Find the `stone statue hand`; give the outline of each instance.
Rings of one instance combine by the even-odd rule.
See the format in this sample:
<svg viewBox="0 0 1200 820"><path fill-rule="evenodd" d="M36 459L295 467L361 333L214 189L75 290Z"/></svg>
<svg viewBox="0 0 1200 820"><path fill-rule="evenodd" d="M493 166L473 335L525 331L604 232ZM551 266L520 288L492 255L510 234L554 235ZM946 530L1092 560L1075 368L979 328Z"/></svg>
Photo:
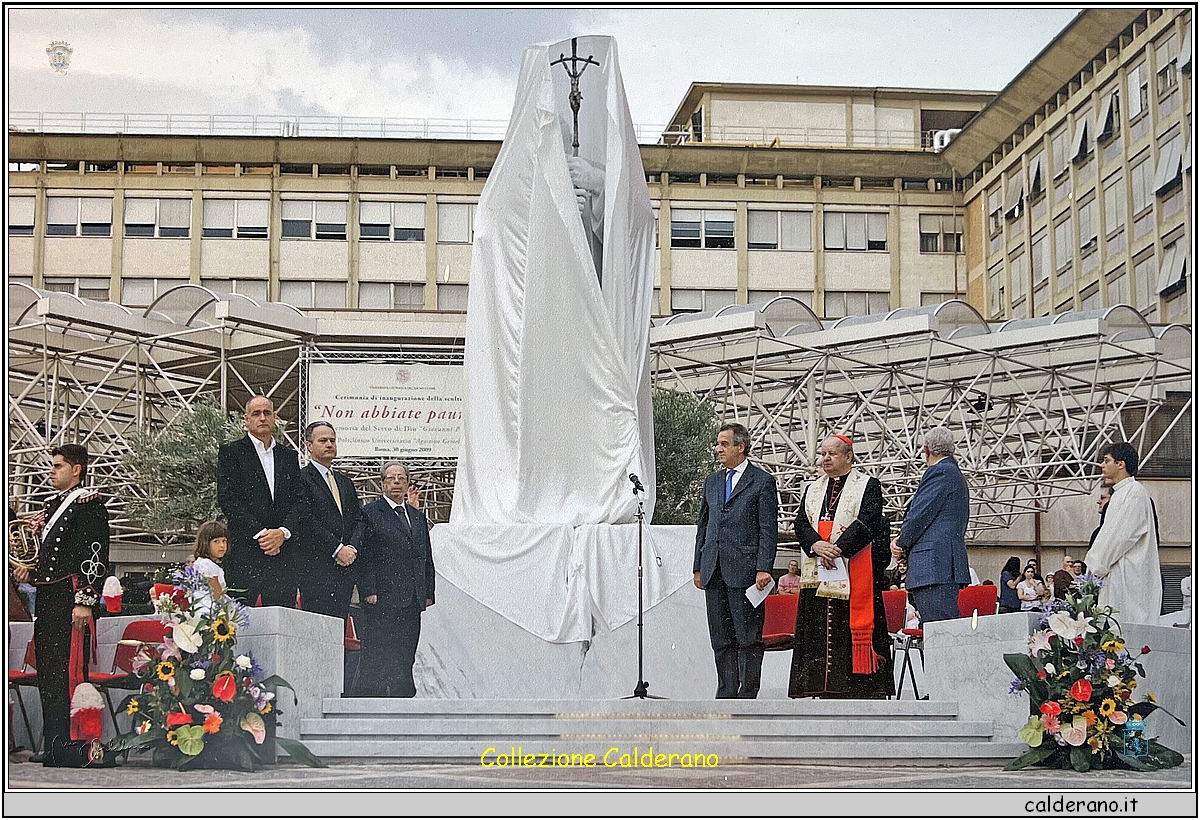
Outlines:
<svg viewBox="0 0 1200 820"><path fill-rule="evenodd" d="M577 157L568 157L567 163L578 206L582 214L589 200L595 202L600 201L603 194L604 184L604 173L598 168L584 159Z"/></svg>

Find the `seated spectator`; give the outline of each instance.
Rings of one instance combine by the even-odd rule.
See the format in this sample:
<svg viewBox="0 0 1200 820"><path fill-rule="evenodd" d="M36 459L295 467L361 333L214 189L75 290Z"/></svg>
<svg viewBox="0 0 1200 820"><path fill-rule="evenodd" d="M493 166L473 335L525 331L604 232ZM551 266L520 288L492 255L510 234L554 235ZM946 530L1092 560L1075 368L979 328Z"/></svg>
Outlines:
<svg viewBox="0 0 1200 820"><path fill-rule="evenodd" d="M800 575L798 561L794 559L789 561L787 568L787 573L781 577L778 582L778 592L781 594L798 594Z"/></svg>
<svg viewBox="0 0 1200 820"><path fill-rule="evenodd" d="M1023 578L1016 586L1017 595L1021 603L1021 611L1031 611L1039 609L1041 604L1041 592L1042 586L1036 577L1033 565L1027 565L1024 570Z"/></svg>
<svg viewBox="0 0 1200 820"><path fill-rule="evenodd" d="M1016 591L1018 583L1022 580L1021 565L1018 556L1011 556L1004 566L1000 575L999 590L999 613L1010 613L1020 611L1021 603Z"/></svg>

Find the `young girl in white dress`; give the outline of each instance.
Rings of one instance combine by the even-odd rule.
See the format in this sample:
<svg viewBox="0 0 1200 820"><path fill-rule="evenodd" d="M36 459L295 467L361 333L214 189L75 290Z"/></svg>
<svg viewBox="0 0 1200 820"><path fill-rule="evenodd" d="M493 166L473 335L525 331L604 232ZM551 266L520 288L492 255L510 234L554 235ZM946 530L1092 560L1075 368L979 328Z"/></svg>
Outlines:
<svg viewBox="0 0 1200 820"><path fill-rule="evenodd" d="M228 553L228 528L223 521L205 521L198 529L193 556L193 567L205 577L217 579L222 591L227 587L221 563Z"/></svg>

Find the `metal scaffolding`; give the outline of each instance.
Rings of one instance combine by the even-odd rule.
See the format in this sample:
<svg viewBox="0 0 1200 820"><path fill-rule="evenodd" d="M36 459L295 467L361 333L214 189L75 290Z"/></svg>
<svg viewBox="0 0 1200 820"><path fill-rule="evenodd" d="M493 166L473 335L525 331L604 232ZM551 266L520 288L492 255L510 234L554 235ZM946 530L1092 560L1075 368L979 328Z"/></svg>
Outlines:
<svg viewBox="0 0 1200 820"><path fill-rule="evenodd" d="M827 322L797 300L783 296L767 303L657 320L651 331L654 386L681 390L711 401L722 418L744 422L755 434L755 457L778 477L782 522L795 515L803 482L814 476L814 453L826 433L852 432L860 465L881 479L894 519L911 496L924 468L918 457L921 432L937 423L952 427L960 442L960 460L973 494L972 533L1010 525L1015 517L1050 508L1057 498L1093 489L1096 452L1105 441L1124 439L1134 442L1147 465L1168 457L1177 426L1188 425L1190 455L1192 331L1177 325L1152 327L1127 306L991 325L963 301ZM71 440L86 444L93 455L90 480L111 496L116 562L149 565L168 557L156 536L141 531L124 513L127 501L141 492L120 463L134 432L158 432L203 396L234 412L255 392L273 398L289 444L302 450L307 365L312 362L387 362L461 363L465 322L460 314L339 314L314 318L286 305L215 293L195 285L180 285L141 311L13 284L8 289L8 479L19 512L27 512L50 492L45 479L48 448ZM456 467L453 458L412 462L433 521L447 519ZM369 460L339 462L366 493L378 493L377 463Z"/></svg>

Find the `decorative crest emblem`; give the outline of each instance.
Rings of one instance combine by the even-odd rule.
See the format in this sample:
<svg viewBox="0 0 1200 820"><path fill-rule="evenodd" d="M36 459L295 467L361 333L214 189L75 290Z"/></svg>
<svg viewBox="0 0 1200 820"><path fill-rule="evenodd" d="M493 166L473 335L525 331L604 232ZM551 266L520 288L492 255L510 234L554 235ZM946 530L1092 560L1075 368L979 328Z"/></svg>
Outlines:
<svg viewBox="0 0 1200 820"><path fill-rule="evenodd" d="M69 65L70 59L73 53L71 46L65 41L55 41L50 44L46 51L52 67L56 71L60 73L65 73Z"/></svg>
<svg viewBox="0 0 1200 820"><path fill-rule="evenodd" d="M396 382L399 384L408 384L411 380L412 374L411 369L405 367L401 367L396 369L395 376Z"/></svg>

